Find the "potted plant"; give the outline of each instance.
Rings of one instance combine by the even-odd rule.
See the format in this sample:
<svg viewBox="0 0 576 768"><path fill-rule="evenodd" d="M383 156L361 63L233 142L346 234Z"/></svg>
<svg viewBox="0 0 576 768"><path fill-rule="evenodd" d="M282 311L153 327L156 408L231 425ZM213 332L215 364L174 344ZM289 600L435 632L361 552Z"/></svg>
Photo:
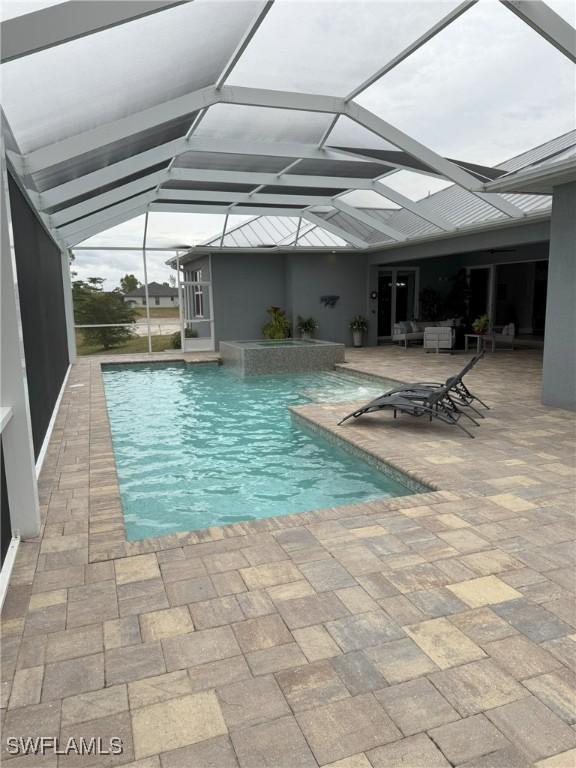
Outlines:
<svg viewBox="0 0 576 768"><path fill-rule="evenodd" d="M368 326L366 318L360 315L356 315L350 322L350 328L352 332L353 342L353 347L361 347L363 343L363 333L367 330Z"/></svg>
<svg viewBox="0 0 576 768"><path fill-rule="evenodd" d="M473 321L472 326L475 333L479 335L483 335L487 333L489 329L489 315L485 314Z"/></svg>
<svg viewBox="0 0 576 768"><path fill-rule="evenodd" d="M297 328L300 333L300 337L303 339L309 339L313 337L314 332L318 326L318 322L313 318L305 318L298 316L297 324Z"/></svg>
<svg viewBox="0 0 576 768"><path fill-rule="evenodd" d="M279 307L271 306L266 311L270 318L267 323L263 326L262 331L264 338L275 340L288 338L290 334L290 322L284 310Z"/></svg>

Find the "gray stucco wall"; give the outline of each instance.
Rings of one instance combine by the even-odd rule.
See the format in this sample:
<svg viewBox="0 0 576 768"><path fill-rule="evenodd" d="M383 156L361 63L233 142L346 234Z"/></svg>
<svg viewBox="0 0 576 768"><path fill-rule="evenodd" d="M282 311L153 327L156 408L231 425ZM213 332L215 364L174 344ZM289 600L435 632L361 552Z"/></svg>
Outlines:
<svg viewBox="0 0 576 768"><path fill-rule="evenodd" d="M216 342L224 340L251 340L261 338L261 329L267 319L266 308L272 305L280 306L286 309L286 273L285 256L276 254L240 253L236 254L213 254L212 259L212 271L215 329Z"/></svg>
<svg viewBox="0 0 576 768"><path fill-rule="evenodd" d="M548 294L546 318L542 399L545 404L576 410L576 215L576 182L570 184L562 185L554 189L551 229L550 252L548 278Z"/></svg>
<svg viewBox="0 0 576 768"><path fill-rule="evenodd" d="M367 315L368 292L367 261L365 256L354 254L311 253L287 255L287 280L294 331L294 335L298 315L305 317L314 317L319 325L316 335L318 339L349 344L352 342L349 324L354 315ZM319 299L325 295L335 295L340 297L335 307L325 307Z"/></svg>
<svg viewBox="0 0 576 768"><path fill-rule="evenodd" d="M351 344L349 325L352 316L367 313L368 292L366 256L351 254L309 253L281 255L272 253L239 253L235 254L213 254L212 261L216 341L229 340L245 340L261 338L261 329L267 318L265 310L271 305L280 306L286 310L293 324L293 334L297 336L296 325L298 315L315 318L319 325L316 335L318 339ZM319 299L324 295L336 295L340 297L335 307L325 307Z"/></svg>

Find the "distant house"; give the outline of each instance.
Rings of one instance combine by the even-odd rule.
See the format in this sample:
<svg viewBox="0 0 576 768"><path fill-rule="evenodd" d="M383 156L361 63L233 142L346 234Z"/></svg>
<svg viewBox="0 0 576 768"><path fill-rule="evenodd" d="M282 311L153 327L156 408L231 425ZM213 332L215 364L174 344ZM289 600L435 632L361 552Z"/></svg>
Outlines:
<svg viewBox="0 0 576 768"><path fill-rule="evenodd" d="M152 282L148 284L148 296L151 307L178 307L178 289L165 283ZM144 286L141 286L137 289L124 294L124 301L134 306L146 306L146 295Z"/></svg>

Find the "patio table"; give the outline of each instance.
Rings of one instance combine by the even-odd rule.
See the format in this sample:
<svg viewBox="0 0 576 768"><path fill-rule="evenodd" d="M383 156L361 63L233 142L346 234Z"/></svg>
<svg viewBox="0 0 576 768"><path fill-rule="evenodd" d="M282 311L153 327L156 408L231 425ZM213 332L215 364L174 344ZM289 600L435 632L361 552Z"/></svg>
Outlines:
<svg viewBox="0 0 576 768"><path fill-rule="evenodd" d="M465 334L464 339L465 347L465 351L468 351L469 347L469 339L476 339L476 353L478 353L485 348L485 340L491 340L491 351L494 352L495 350L495 336L488 334Z"/></svg>

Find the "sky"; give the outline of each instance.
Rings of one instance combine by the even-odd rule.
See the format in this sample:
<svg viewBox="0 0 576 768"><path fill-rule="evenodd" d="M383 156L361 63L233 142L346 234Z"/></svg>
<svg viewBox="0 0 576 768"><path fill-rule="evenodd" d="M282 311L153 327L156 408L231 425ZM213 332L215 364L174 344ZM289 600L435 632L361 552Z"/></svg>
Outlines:
<svg viewBox="0 0 576 768"><path fill-rule="evenodd" d="M360 104L444 156L492 166L575 127L575 66L496 0L482 0L357 98ZM277 0L229 80L230 84L345 95L460 1L328 0ZM199 126L198 135L285 141L288 131L296 131L299 139L314 142L324 130L324 116L217 105ZM114 288L123 274L131 271L143 280L141 252L106 252L106 245L142 248L143 216L86 241L92 250L76 252L75 269L80 277L104 276L107 288ZM223 217L213 215L151 213L147 245L162 247L198 244L222 231ZM430 177L402 172L385 182L414 199L419 199L443 185ZM341 119L331 141L362 146L386 146L378 139ZM149 280L167 281L170 271L163 263L171 254L149 252ZM576 5L572 0L549 0L548 4L574 25ZM357 193L352 199L355 205L371 204ZM207 0L196 0L190 5L198 7ZM3 0L10 16L11 0ZM34 3L24 2L27 11Z"/></svg>

